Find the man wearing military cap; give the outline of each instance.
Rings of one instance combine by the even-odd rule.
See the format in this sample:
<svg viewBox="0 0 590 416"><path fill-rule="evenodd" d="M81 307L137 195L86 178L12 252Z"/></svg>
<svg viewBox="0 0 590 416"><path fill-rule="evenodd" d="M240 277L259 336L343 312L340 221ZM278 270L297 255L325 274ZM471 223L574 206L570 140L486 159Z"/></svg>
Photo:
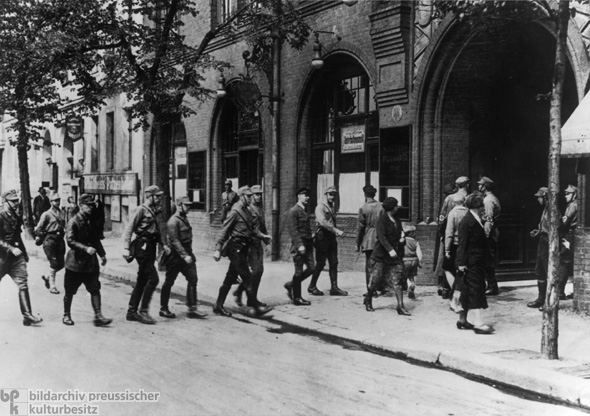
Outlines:
<svg viewBox="0 0 590 416"><path fill-rule="evenodd" d="M31 309L30 297L28 287L28 274L26 264L29 258L21 237L23 222L17 211L19 204L19 197L16 190L10 190L2 194L3 206L0 210L0 280L6 275L10 275L13 280L18 287L19 291L19 300L21 312L23 316L23 325L28 326L42 322L42 318L34 316Z"/></svg>
<svg viewBox="0 0 590 416"><path fill-rule="evenodd" d="M183 274L187 281L186 304L188 308L187 317L192 318L205 318L207 314L199 312L197 308L197 288L198 278L196 266L196 258L192 249L192 228L186 214L190 211L191 202L187 196L176 197L176 211L170 218L167 223L167 238L171 251L165 264L166 268L166 278L161 290L161 307L159 316L169 318L174 318L177 316L169 310L168 304L172 287L179 273Z"/></svg>
<svg viewBox="0 0 590 416"><path fill-rule="evenodd" d="M158 186L153 185L145 188L145 199L143 204L138 207L123 234L123 257L128 261L135 258L138 264L138 274L137 281L130 298L126 319L130 321L137 321L144 324L155 324L155 320L149 315L149 305L159 282L159 277L155 265L157 245L161 244L163 250L169 255L170 251L160 230L159 220L157 216L163 193ZM132 234L137 237L132 241Z"/></svg>
<svg viewBox="0 0 590 416"><path fill-rule="evenodd" d="M242 280L247 296L248 312L256 316L262 316L271 310L263 306L256 300L253 284L253 277L248 262L248 252L254 238L270 243L271 237L261 232L255 224L251 213L248 208L252 200L252 191L247 185L238 190L238 201L232 207L223 225L223 229L217 242L214 260L219 261L223 252L230 260L230 267L220 288L217 301L212 312L224 316L232 316L223 306L228 293L232 285L236 283L238 275Z"/></svg>
<svg viewBox="0 0 590 416"><path fill-rule="evenodd" d="M565 191L565 197L567 205L564 216L561 219L561 224L559 229L560 241L560 263L558 271L559 284L559 296L560 300L568 299L565 293L565 289L569 276L573 275L574 232L577 226L577 187L570 184Z"/></svg>
<svg viewBox="0 0 590 416"><path fill-rule="evenodd" d="M43 212L35 230L36 237L42 239L44 252L49 262L49 270L48 277L42 276L46 286L54 295L60 293L55 284L56 274L58 271L64 268L65 254L65 216L63 212L60 208L60 203L61 199L59 193L53 193L50 197L51 208L47 211Z"/></svg>
<svg viewBox="0 0 590 416"><path fill-rule="evenodd" d="M550 216L548 208L548 187L541 187L534 195L537 199L538 203L543 207L543 211L541 217L538 227L530 232L530 236L534 238L538 237L537 255L535 269L535 274L537 275L538 295L537 299L527 304L528 307L535 308L541 308L544 306L547 288L548 263L549 255L549 241L548 237L550 225Z"/></svg>
<svg viewBox="0 0 590 416"><path fill-rule="evenodd" d="M264 248L261 240L257 239L253 239L248 252L248 263L252 272L252 289L257 304L264 307L267 305L259 301L257 297L262 275L264 271ZM262 233L268 234L262 204L262 197L263 191L261 185L255 185L250 188L253 195L253 201L248 207L253 219L254 227L259 228ZM245 286L242 281L234 293L235 299L238 306L242 306L242 295L245 290Z"/></svg>
<svg viewBox="0 0 590 416"><path fill-rule="evenodd" d="M103 316L101 309L101 285L99 280L100 270L97 254L101 261L100 263L103 267L107 263L106 254L101 242L100 233L97 225L93 220L93 210L97 207L91 194L82 194L79 199L79 211L68 223L66 229L66 240L70 249L67 254L65 262L65 268L64 287L65 291L64 300L64 311L63 324L70 326L75 324L71 317L71 306L74 295L83 283L91 296L91 302L95 315L93 322L95 326L102 326L109 325L113 320Z"/></svg>
<svg viewBox="0 0 590 416"><path fill-rule="evenodd" d="M359 209L357 229L357 240L356 238L357 251L364 252L366 259L365 271L366 277L366 285L368 289L370 277L369 263L377 237L376 229L377 221L383 210L381 205L375 198L377 190L371 185L366 185L363 189L365 200L365 204Z"/></svg>
<svg viewBox="0 0 590 416"><path fill-rule="evenodd" d="M297 202L287 213L286 218L288 230L292 241L291 253L293 257L295 272L291 281L287 282L284 286L289 297L295 306L306 306L312 304L302 297L301 283L314 272L315 264L314 266L313 245L310 216L306 208L308 206L310 197L310 189L307 187L301 187L296 191L297 198Z"/></svg>
<svg viewBox="0 0 590 416"><path fill-rule="evenodd" d="M225 190L222 194L222 203L221 222L223 223L234 203L238 201L238 194L231 189L233 185L231 180L227 179L225 182Z"/></svg>
<svg viewBox="0 0 590 416"><path fill-rule="evenodd" d="M317 205L315 212L317 224L317 230L314 242L316 253L316 264L308 290L309 295L322 296L324 293L317 288L317 282L327 260L329 265L329 273L331 285L330 295L337 296L345 296L349 293L340 289L337 284L338 278L338 246L336 237L342 237L345 233L336 227L336 214L335 199L337 191L332 185L324 191L325 196L325 200Z"/></svg>
<svg viewBox="0 0 590 416"><path fill-rule="evenodd" d="M484 214L482 218L484 222L484 229L491 252L490 260L493 262L486 266L486 272L487 286L486 295L491 296L498 296L499 290L495 272L495 268L499 261L499 248L498 244L500 235L497 223L501 213L501 206L499 201L493 191L495 186L494 182L490 178L483 176L478 182L479 190L484 196Z"/></svg>

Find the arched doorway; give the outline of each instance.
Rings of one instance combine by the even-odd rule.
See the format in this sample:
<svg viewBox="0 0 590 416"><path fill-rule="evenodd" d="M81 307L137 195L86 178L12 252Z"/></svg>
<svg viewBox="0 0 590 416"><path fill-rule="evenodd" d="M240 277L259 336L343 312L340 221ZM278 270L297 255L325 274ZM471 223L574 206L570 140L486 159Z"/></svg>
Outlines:
<svg viewBox="0 0 590 416"><path fill-rule="evenodd" d="M338 212L348 214L358 213L358 208L364 203L363 186L370 184L380 189L379 166L380 135L378 114L373 81L363 66L352 56L346 53L333 53L325 59L324 67L312 75L303 96L299 127L298 160L298 185L310 185L312 193L312 206L322 199L324 190L332 185L339 190Z"/></svg>
<svg viewBox="0 0 590 416"><path fill-rule="evenodd" d="M501 233L499 270L508 276L530 272L535 261L537 241L529 237L528 232L537 227L542 210L533 195L542 186L546 186L548 173L547 162L549 143L549 101L545 95L551 92L555 52L555 39L550 30L535 22L514 22L507 21L473 32L467 24L456 24L450 28L431 59L431 65L425 80L419 115L423 149L434 148L432 190L439 192L443 185L462 175L470 176L473 191L480 176L490 177L496 184L496 193L502 205L502 215L498 223ZM563 120L567 119L577 105L577 90L572 66L567 64L563 106ZM575 171L564 162L561 171L561 183L575 182ZM424 208L435 212L438 200L423 193Z"/></svg>

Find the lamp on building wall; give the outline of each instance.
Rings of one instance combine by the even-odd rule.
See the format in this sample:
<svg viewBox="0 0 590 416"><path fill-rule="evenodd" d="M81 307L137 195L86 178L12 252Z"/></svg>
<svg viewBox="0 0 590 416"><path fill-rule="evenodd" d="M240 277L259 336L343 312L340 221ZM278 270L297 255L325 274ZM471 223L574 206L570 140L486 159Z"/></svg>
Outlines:
<svg viewBox="0 0 590 416"><path fill-rule="evenodd" d="M53 162L51 157L47 157L46 160L47 165L51 166Z"/></svg>
<svg viewBox="0 0 590 416"><path fill-rule="evenodd" d="M314 54L311 62L311 66L315 69L321 69L324 65L324 61L322 55L322 46L319 40L320 33L328 34L332 34L333 39L340 42L341 38L336 31L335 25L332 31L324 31L318 30L314 31L315 39L316 37L313 47Z"/></svg>
<svg viewBox="0 0 590 416"><path fill-rule="evenodd" d="M227 93L225 89L225 82L226 82L225 78L223 74L223 69L220 69L220 75L218 79L218 87L216 92L217 98L221 98L225 97Z"/></svg>
<svg viewBox="0 0 590 416"><path fill-rule="evenodd" d="M78 163L79 163L80 166L84 167L85 165L85 160L83 159L79 159Z"/></svg>

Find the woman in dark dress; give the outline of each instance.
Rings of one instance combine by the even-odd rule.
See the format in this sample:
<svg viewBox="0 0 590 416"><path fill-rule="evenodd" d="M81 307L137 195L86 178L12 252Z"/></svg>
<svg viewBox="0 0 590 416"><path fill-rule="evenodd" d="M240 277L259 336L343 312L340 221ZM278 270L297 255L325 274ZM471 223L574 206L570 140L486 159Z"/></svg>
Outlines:
<svg viewBox="0 0 590 416"><path fill-rule="evenodd" d="M372 303L372 299L377 288L382 286L385 281L389 282L393 287L397 302L397 311L399 315L411 315L405 308L403 302L403 294L401 286L401 280L404 269L403 263L405 239L401 223L397 216L398 210L398 201L392 197L387 197L382 205L383 211L378 220L376 228L377 232L377 240L371 257L369 261L370 278L367 295L364 300L364 304L368 312L374 311Z"/></svg>
<svg viewBox="0 0 590 416"><path fill-rule="evenodd" d="M465 205L469 210L459 225L459 231L456 263L461 277L457 279L457 286L461 294L460 299L463 310L460 314L460 319L457 323L457 329L472 329L478 334L489 334L495 331L492 327L483 323L481 316L482 309L486 309L488 305L485 293L486 287L486 266L491 260L491 255L484 229L482 220L483 208L483 197L478 193L473 193L466 198ZM473 325L467 321L467 313L471 314Z"/></svg>

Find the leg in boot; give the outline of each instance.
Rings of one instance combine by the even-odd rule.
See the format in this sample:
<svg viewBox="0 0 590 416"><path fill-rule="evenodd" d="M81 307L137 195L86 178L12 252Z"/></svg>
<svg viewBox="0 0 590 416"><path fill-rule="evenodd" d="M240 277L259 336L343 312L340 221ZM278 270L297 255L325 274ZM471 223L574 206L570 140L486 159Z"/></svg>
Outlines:
<svg viewBox="0 0 590 416"><path fill-rule="evenodd" d="M374 310L372 303L373 293L374 292L370 289L369 288L363 302L365 306L367 312L373 312Z"/></svg>
<svg viewBox="0 0 590 416"><path fill-rule="evenodd" d="M64 306L64 315L62 321L64 325L70 326L74 325L74 321L71 318L71 306L73 299L74 294L70 294L66 293L64 296L63 300Z"/></svg>
<svg viewBox="0 0 590 416"><path fill-rule="evenodd" d="M232 287L224 282L219 289L219 292L216 304L213 308L213 312L218 315L229 317L233 315L226 310L223 305L230 290Z"/></svg>
<svg viewBox="0 0 590 416"><path fill-rule="evenodd" d="M93 322L95 326L104 326L108 325L112 323L112 319L105 318L102 314L101 309L101 297L100 293L91 294L91 303L95 314L95 318Z"/></svg>
<svg viewBox="0 0 590 416"><path fill-rule="evenodd" d="M23 325L28 326L32 324L38 324L43 321L41 317L35 317L32 313L29 293L28 289L23 289L19 290L19 300L22 316L23 314Z"/></svg>
<svg viewBox="0 0 590 416"><path fill-rule="evenodd" d="M237 306L242 307L243 305L242 297L243 293L245 290L243 282L242 283L241 282L233 293L234 299Z"/></svg>
<svg viewBox="0 0 590 416"><path fill-rule="evenodd" d="M338 286L338 273L337 266L338 264L336 260L335 262L331 262L330 267L329 273L331 285L330 294L332 296L347 296L348 292L341 290Z"/></svg>
<svg viewBox="0 0 590 416"><path fill-rule="evenodd" d="M159 316L167 318L176 318L176 315L169 310L169 301L172 287L176 278L177 274L172 272L169 269L166 274L166 278L164 283L161 289L160 303L161 305L160 309Z"/></svg>
<svg viewBox="0 0 590 416"><path fill-rule="evenodd" d="M197 289L196 284L189 284L187 287L187 309L188 307L187 317L192 318L202 319L208 316L207 314L199 312L197 308Z"/></svg>
<svg viewBox="0 0 590 416"><path fill-rule="evenodd" d="M137 315L139 322L146 324L154 324L157 322L149 315L149 308L154 291L155 292L159 279L157 273L153 267L153 272L150 277L145 287L142 297L139 311Z"/></svg>
<svg viewBox="0 0 590 416"><path fill-rule="evenodd" d="M324 293L317 288L317 284L319 277L325 266L327 258L327 252L325 248L321 243L316 246L316 263L313 272L311 280L307 290L309 294L316 296L322 296Z"/></svg>
<svg viewBox="0 0 590 416"><path fill-rule="evenodd" d="M533 301L528 303L527 306L531 308L538 308L544 306L547 286L547 281L543 280L539 280L537 281L538 287L538 295L537 299Z"/></svg>
<svg viewBox="0 0 590 416"><path fill-rule="evenodd" d="M141 300L145 287L147 283L147 278L139 275L137 281L132 291L129 303L128 308L126 319L129 321L137 321L138 319L137 314Z"/></svg>

